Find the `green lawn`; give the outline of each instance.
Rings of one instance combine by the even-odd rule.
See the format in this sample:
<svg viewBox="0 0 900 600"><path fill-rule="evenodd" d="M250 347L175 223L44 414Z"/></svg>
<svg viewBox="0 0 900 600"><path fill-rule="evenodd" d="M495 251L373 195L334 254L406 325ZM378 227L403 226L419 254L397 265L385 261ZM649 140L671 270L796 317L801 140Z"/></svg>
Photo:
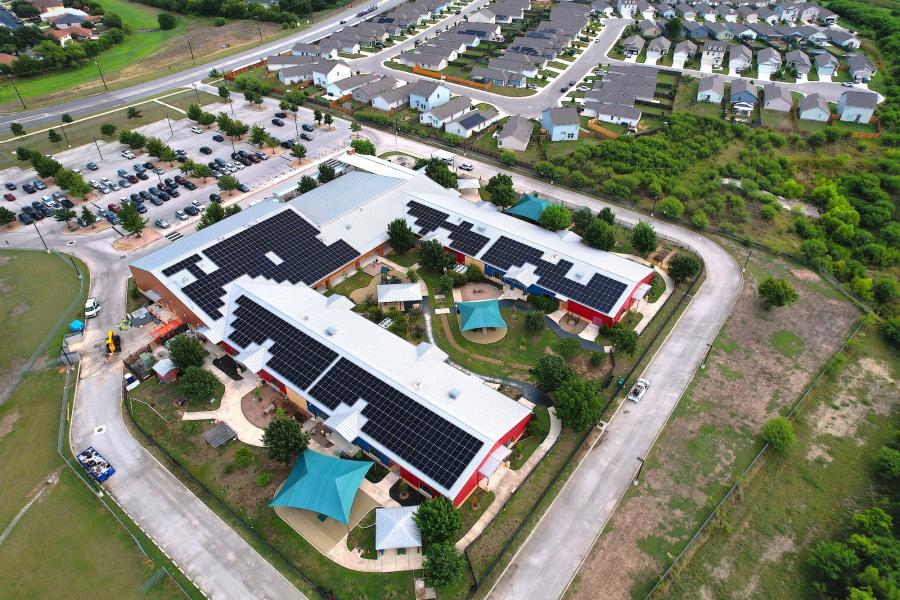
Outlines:
<svg viewBox="0 0 900 600"><path fill-rule="evenodd" d="M347 548L351 550L358 548L362 551L362 557L366 559L377 559L375 532L375 510L372 510L353 528L347 538Z"/></svg>
<svg viewBox="0 0 900 600"><path fill-rule="evenodd" d="M771 110L761 109L761 121L763 126L779 130L794 130L794 125L791 113Z"/></svg>
<svg viewBox="0 0 900 600"><path fill-rule="evenodd" d="M371 281L373 277L364 271L360 270L337 285L334 286L327 291L326 295L330 295L339 294L349 298L351 292L357 289L367 286Z"/></svg>
<svg viewBox="0 0 900 600"><path fill-rule="evenodd" d="M385 258L403 267L411 267L418 262L419 259L418 252L414 249L402 254L394 253L389 255Z"/></svg>
<svg viewBox="0 0 900 600"><path fill-rule="evenodd" d="M549 413L547 407L542 405L535 405L534 414L526 432L515 445L510 460L510 468L514 470L520 469L531 456L544 439L549 431L550 425Z"/></svg>

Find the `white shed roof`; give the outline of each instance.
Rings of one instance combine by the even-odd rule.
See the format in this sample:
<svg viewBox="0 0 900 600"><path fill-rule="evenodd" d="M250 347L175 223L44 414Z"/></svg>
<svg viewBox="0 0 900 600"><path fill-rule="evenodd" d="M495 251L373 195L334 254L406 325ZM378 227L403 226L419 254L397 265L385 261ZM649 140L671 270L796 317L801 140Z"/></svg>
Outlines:
<svg viewBox="0 0 900 600"><path fill-rule="evenodd" d="M376 508L376 550L421 547L421 533L413 517L418 507L414 506L404 507Z"/></svg>
<svg viewBox="0 0 900 600"><path fill-rule="evenodd" d="M420 284L417 282L415 283L383 284L377 286L377 299L378 303L402 302L421 301L423 296Z"/></svg>

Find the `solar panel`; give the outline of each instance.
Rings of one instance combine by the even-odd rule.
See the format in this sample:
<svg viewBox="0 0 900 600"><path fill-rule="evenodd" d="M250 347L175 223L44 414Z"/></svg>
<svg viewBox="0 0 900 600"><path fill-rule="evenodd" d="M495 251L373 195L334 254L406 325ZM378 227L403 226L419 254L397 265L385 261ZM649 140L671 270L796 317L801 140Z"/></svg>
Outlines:
<svg viewBox="0 0 900 600"><path fill-rule="evenodd" d="M270 339L275 343L268 349L272 356L265 365L286 379L299 389L304 390L337 358L337 353L245 296L236 299L237 308L233 312L232 332L227 336L230 342L243 350L253 343L260 345Z"/></svg>
<svg viewBox="0 0 900 600"><path fill-rule="evenodd" d="M419 229L418 234L423 236L440 228L447 230L451 241L450 247L470 256L475 256L491 239L487 237L471 231L474 223L463 221L457 224L448 221L449 214L437 210L414 201L410 201L407 205L409 215L414 218L414 225Z"/></svg>
<svg viewBox="0 0 900 600"><path fill-rule="evenodd" d="M285 210L207 248L200 253L190 256L163 270L163 274L170 277L182 270L188 270L196 280L181 288L183 292L213 319L221 318L226 285L244 275L254 278L260 277L277 282L303 283L311 285L358 257L360 253L342 239L328 246L316 237L320 232L293 210ZM215 267L209 274L199 267L204 255ZM266 253L277 255L281 262L272 260Z"/></svg>
<svg viewBox="0 0 900 600"><path fill-rule="evenodd" d="M520 267L527 263L536 266L535 273L539 278L536 282L538 286L560 294L580 304L608 314L627 288L626 284L598 273L593 275L586 285L565 276L573 268L573 263L561 259L556 265L542 259L543 252L502 235L482 256L483 261L503 271L516 267Z"/></svg>
<svg viewBox="0 0 900 600"><path fill-rule="evenodd" d="M359 398L368 402L361 414L368 419L361 431L390 452L398 456L445 488L450 489L483 445L483 442L394 387L342 357L308 392L311 397L333 411L342 403L352 406Z"/></svg>

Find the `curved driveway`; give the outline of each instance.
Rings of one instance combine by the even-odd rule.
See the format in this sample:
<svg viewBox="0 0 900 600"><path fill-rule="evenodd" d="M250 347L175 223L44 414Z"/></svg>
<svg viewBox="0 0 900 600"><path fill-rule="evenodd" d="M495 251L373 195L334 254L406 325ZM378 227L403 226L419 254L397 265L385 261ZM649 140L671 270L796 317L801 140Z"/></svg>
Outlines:
<svg viewBox="0 0 900 600"><path fill-rule="evenodd" d="M641 220L649 221L660 236L690 248L704 259L707 277L642 374L652 382L651 387L640 404L624 403L613 418L600 443L587 455L518 552L490 593L491 600L548 600L562 597L637 471L640 459L647 455L701 362L705 353L730 313L743 285L741 270L730 255L710 239L693 231L554 186L548 182L510 173L517 189L561 200L573 206L586 206L596 212L609 205L619 221L631 225ZM427 156L432 151L430 147L385 133L366 130L381 152L394 149ZM469 174L485 180L497 172L498 168L466 158L476 168Z"/></svg>

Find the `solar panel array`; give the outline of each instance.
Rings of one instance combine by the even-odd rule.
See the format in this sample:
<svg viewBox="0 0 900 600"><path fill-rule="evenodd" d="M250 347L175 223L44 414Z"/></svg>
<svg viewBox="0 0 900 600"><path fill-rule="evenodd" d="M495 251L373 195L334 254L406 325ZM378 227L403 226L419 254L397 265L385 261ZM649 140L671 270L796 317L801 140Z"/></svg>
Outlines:
<svg viewBox="0 0 900 600"><path fill-rule="evenodd" d="M305 390L338 357L337 353L245 296L241 296L237 301L229 340L243 350L253 343L261 345L270 338L274 343L269 350L272 356L265 365L284 377L298 388Z"/></svg>
<svg viewBox="0 0 900 600"><path fill-rule="evenodd" d="M303 283L311 285L358 257L360 253L342 240L326 245L316 237L320 232L293 210L285 210L205 249L202 253L218 268L207 274L198 265L202 259L202 254L194 254L163 270L165 276L170 277L183 270L188 270L197 280L181 288L183 292L214 320L221 318L221 309L224 305L224 286L242 276L261 277L280 283L287 281L292 284ZM265 255L270 251L283 261L278 264Z"/></svg>
<svg viewBox="0 0 900 600"><path fill-rule="evenodd" d="M483 442L394 387L346 359L342 358L309 390L310 396L333 411L342 403L352 406L359 398L368 402L362 413L367 419L362 431L389 451L398 456L446 489L450 489L482 447Z"/></svg>
<svg viewBox="0 0 900 600"><path fill-rule="evenodd" d="M627 288L626 284L598 273L594 274L585 285L565 276L574 264L562 259L556 265L542 259L544 252L502 235L484 254L481 259L485 262L501 270L505 271L514 266L519 267L528 264L536 266L535 273L539 278L536 282L538 286L560 294L578 303L608 314Z"/></svg>
<svg viewBox="0 0 900 600"><path fill-rule="evenodd" d="M475 256L490 241L488 237L472 231L473 223L464 220L458 224L454 224L448 221L449 214L411 200L407 205L409 215L414 218L414 224L418 229L418 234L423 236L440 228L447 230L449 234L451 248L470 256Z"/></svg>

